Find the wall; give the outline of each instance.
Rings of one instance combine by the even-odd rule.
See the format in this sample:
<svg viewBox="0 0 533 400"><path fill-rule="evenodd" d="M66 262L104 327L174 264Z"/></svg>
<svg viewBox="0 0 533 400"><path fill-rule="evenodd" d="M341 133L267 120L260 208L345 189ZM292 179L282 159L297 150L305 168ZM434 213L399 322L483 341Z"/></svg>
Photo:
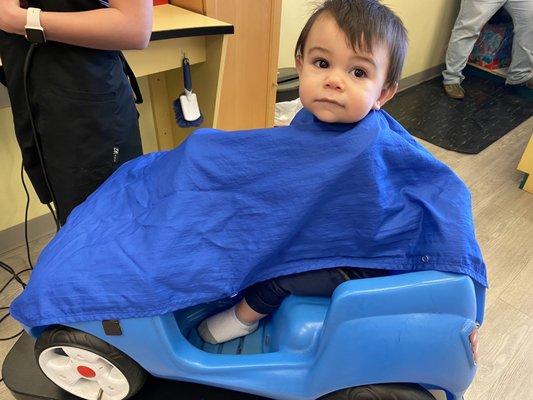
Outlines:
<svg viewBox="0 0 533 400"><path fill-rule="evenodd" d="M448 40L460 5L460 0L383 0L383 2L396 12L402 19L408 31L410 40L409 49L405 63L402 77L407 77L437 66L443 63ZM321 4L315 0L284 0L282 10L281 35L280 46L279 67L287 67L294 66L293 51L299 33L316 4Z"/></svg>
<svg viewBox="0 0 533 400"><path fill-rule="evenodd" d="M311 0L282 0L282 9L280 33L279 53L278 68L287 67L294 67L294 47L301 31L306 21L316 6L319 2Z"/></svg>

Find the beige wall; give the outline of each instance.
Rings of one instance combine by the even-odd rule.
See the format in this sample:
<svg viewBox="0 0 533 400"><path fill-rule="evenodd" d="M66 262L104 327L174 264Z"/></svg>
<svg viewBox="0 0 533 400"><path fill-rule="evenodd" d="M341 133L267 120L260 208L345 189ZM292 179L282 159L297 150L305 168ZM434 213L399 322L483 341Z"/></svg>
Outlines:
<svg viewBox="0 0 533 400"><path fill-rule="evenodd" d="M402 77L407 77L439 65L443 63L448 40L459 8L460 0L383 0L383 2L396 12L402 19L408 31L410 40L409 49L405 63ZM300 31L315 5L321 3L314 0L283 0L280 48L279 67L285 67L294 66L293 54L296 41Z"/></svg>
<svg viewBox="0 0 533 400"><path fill-rule="evenodd" d="M311 0L282 0L282 10L280 32L279 54L278 65L280 68L285 67L294 67L294 50L296 42L303 27L306 21L318 2Z"/></svg>
<svg viewBox="0 0 533 400"><path fill-rule="evenodd" d="M460 0L387 0L383 2L392 8L404 22L409 34L409 48L402 76L405 78L444 63L445 54L448 42L459 8Z"/></svg>

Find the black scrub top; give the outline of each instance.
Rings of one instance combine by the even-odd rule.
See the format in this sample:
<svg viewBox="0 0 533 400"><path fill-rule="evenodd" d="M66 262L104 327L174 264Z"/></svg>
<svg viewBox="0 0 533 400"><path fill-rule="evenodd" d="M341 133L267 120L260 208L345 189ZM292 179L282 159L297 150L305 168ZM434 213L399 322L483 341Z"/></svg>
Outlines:
<svg viewBox="0 0 533 400"><path fill-rule="evenodd" d="M44 177L36 146L41 145L46 174L55 197L60 221L64 223L70 211L91 193L121 164L142 154L137 112L130 79L136 86L135 77L127 75L128 67L120 51L96 50L49 41L36 46L28 69L31 110L37 131L37 144L30 121L30 115L24 89L24 64L31 44L22 36L9 34L0 30L0 53L12 109L17 140L21 149L24 167L42 203L50 203L52 198ZM42 0L28 2L30 7L36 7L46 11L74 12L105 8L108 2L96 0Z"/></svg>

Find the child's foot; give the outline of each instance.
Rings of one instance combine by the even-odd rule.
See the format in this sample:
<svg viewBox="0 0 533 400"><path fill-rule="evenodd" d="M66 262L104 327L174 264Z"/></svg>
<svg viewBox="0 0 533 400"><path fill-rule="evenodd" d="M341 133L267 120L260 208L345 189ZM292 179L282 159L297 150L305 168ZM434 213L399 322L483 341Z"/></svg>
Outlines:
<svg viewBox="0 0 533 400"><path fill-rule="evenodd" d="M247 335L253 332L257 329L258 325L257 321L250 324L246 324L238 319L235 312L235 305L233 307L208 318L201 322L197 329L200 336L203 340L212 344L216 344L226 342L239 337Z"/></svg>

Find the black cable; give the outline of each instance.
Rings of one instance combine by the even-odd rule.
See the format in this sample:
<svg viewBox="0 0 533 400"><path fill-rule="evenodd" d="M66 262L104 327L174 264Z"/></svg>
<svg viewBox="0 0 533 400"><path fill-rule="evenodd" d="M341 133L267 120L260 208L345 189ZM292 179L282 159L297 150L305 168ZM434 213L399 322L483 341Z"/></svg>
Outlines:
<svg viewBox="0 0 533 400"><path fill-rule="evenodd" d="M0 288L0 293L2 293L6 288L9 284L15 280L15 276L12 276L7 283L6 282L2 288ZM21 271L16 274L18 276L23 273L28 271L32 271L32 268L28 268ZM10 308L8 307L0 307L0 310Z"/></svg>
<svg viewBox="0 0 533 400"><path fill-rule="evenodd" d="M56 225L56 231L59 231L60 227L58 203L48 177L44 160L41 148L41 143L38 136L31 105L29 87L29 75L31 63L37 44L31 44L26 55L24 66L24 89L30 122L37 151L44 179L55 207L55 213L50 204L47 204ZM24 231L26 247L26 252L30 268L25 269L17 273L6 263L0 261L0 267L12 275L6 284L0 290L1 294L14 279L25 289L26 285L18 275L33 269L33 264L31 259L28 236L28 217L30 198L24 179L24 167L22 163L21 170L21 177L22 183L26 196L25 219ZM5 338L0 338L0 342L14 339L21 335L25 330L22 330L16 334ZM11 315L8 311L4 316L0 318L0 324ZM1 306L0 310L9 310L8 306ZM0 377L0 382L3 382L3 377Z"/></svg>
<svg viewBox="0 0 533 400"><path fill-rule="evenodd" d="M14 279L21 285L23 289L26 287L26 283L18 276L23 273L31 270L31 268L24 269L16 274L12 267L5 263L0 260L0 267L12 275L8 282L0 289L1 294ZM5 338L0 338L0 342L5 341L11 340L21 335L24 331L23 329L16 334ZM8 312L4 316L0 318L0 324L11 314ZM10 308L7 306L2 306L0 309L3 310L7 310ZM4 379L0 378L0 382Z"/></svg>
<svg viewBox="0 0 533 400"><path fill-rule="evenodd" d="M29 193L25 184L24 177L24 167L22 162L21 169L21 179L22 183L26 196L25 218L24 231L26 247L26 251L28 262L30 266L31 269L33 269L33 266L30 254L29 246L28 233L28 223L27 225L28 218L29 206L30 200Z"/></svg>
<svg viewBox="0 0 533 400"><path fill-rule="evenodd" d="M18 275L10 266L5 263L1 261L0 262L0 268L4 269L5 270L12 275L13 279L14 279L24 288L26 287L26 283L22 281L20 277Z"/></svg>
<svg viewBox="0 0 533 400"><path fill-rule="evenodd" d="M16 273L13 268L4 262L0 261L0 267L12 275L6 284L0 288L0 294L15 280L21 285L23 289L26 287L26 283L18 276L25 272L33 270L33 265L31 259L29 247L28 232L28 216L29 206L30 200L29 193L25 184L23 163L21 166L21 179L26 195L25 220L24 230L26 247L26 251L30 267ZM21 335L25 331L21 329L21 331L14 335L4 338L0 338L0 342L5 341L11 340ZM0 325L10 314L9 312L0 319ZM0 310L8 310L10 306L1 306ZM4 378L0 378L0 382L2 382Z"/></svg>
<svg viewBox="0 0 533 400"><path fill-rule="evenodd" d="M44 178L46 185L49 191L57 213L59 215L58 203L47 175L44 159L41 149L41 144L38 136L31 105L29 88L30 84L29 80L30 76L29 72L30 72L31 63L37 44L34 43L29 46L24 65L24 88L30 122L36 147ZM60 221L53 212L52 214L58 231L60 227Z"/></svg>

